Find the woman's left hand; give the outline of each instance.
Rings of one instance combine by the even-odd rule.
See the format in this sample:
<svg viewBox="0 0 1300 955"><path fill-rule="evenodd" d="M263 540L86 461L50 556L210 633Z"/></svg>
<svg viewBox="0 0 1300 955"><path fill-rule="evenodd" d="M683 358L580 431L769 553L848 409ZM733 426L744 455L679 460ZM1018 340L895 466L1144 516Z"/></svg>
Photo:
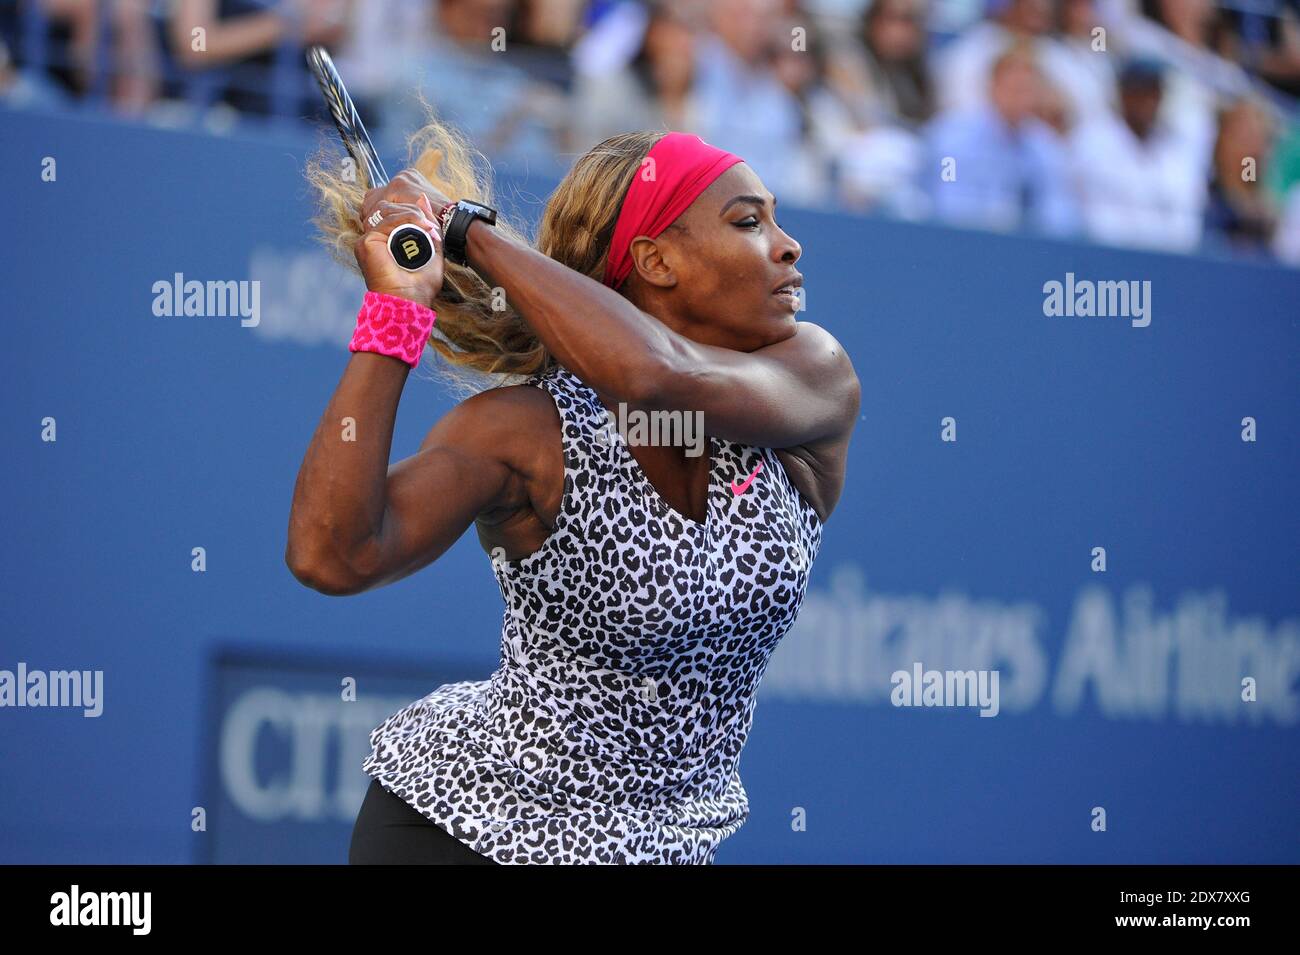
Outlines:
<svg viewBox="0 0 1300 955"><path fill-rule="evenodd" d="M387 185L373 188L367 191L363 199L360 218L364 222L373 212L376 206L382 201L410 205L419 205L418 199L422 195L426 196L436 218L440 218L445 208L455 203L435 187L417 168L405 168L395 175Z"/></svg>

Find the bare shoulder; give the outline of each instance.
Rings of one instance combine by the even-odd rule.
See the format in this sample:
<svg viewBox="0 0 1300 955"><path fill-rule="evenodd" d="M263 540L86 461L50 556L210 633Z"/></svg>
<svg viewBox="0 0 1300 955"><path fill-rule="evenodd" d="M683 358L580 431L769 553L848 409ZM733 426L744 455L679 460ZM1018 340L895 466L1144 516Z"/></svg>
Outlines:
<svg viewBox="0 0 1300 955"><path fill-rule="evenodd" d="M859 385L853 365L847 350L829 330L817 324L801 321L796 324L796 337L805 339L805 348L826 385L837 390L845 402L854 401Z"/></svg>
<svg viewBox="0 0 1300 955"><path fill-rule="evenodd" d="M812 322L796 322L796 334L787 340L799 356L800 373L808 380L816 381L823 394L832 399L840 411L836 427L828 434L798 446L776 450L792 482L817 513L822 522L826 522L841 496L845 481L849 442L857 422L861 395L860 383L846 350L830 331Z"/></svg>
<svg viewBox="0 0 1300 955"><path fill-rule="evenodd" d="M796 350L802 355L806 355L831 366L839 365L849 367L847 353L842 345L829 330L815 323L806 321L797 321L795 335L770 347L775 351L784 346L791 351Z"/></svg>
<svg viewBox="0 0 1300 955"><path fill-rule="evenodd" d="M807 321L796 321L796 334L805 336L805 341L810 344L815 344L842 350L842 346L829 330L815 323Z"/></svg>
<svg viewBox="0 0 1300 955"><path fill-rule="evenodd" d="M812 322L798 321L794 335L761 351L784 363L803 380L816 383L820 394L832 400L843 409L842 422L849 429L856 414L859 383L847 350L829 330Z"/></svg>
<svg viewBox="0 0 1300 955"><path fill-rule="evenodd" d="M796 322L796 335L791 338L803 338L805 352L810 355L816 366L823 376L820 380L828 387L836 391L845 404L845 420L847 428L851 430L853 421L856 417L857 403L860 393L860 384L847 350L829 330L811 322Z"/></svg>

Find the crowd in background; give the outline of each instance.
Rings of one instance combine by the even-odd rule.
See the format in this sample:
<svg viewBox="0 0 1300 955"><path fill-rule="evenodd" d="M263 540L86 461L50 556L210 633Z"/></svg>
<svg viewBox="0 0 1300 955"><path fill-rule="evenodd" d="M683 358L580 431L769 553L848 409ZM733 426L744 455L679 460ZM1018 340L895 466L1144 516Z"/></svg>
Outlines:
<svg viewBox="0 0 1300 955"><path fill-rule="evenodd" d="M842 209L998 231L1017 231L1177 252L1207 248L1300 262L1300 0L554 0L0 0L0 101L17 108L99 108L163 125L199 124L215 132L261 125L328 122L302 52L317 42L330 50L382 152L403 156L403 136L423 122L415 87L500 168L560 175L576 156L609 135L645 127L685 130L744 157L784 205Z"/></svg>

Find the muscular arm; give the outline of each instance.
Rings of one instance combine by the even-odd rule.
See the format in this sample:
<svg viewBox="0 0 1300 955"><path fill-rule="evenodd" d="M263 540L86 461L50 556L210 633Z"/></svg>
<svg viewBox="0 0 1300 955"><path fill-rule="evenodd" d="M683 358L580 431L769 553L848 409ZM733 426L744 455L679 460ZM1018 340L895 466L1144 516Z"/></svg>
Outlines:
<svg viewBox="0 0 1300 955"><path fill-rule="evenodd" d="M329 595L350 595L400 580L441 557L483 511L527 502L523 479L508 462L518 447L519 415L513 413L521 403L504 388L476 395L456 406L433 426L417 453L388 467L396 408L410 368L396 359L363 352L354 354L307 450L294 490L285 559L294 576L307 586ZM355 418L355 441L343 441L343 417Z"/></svg>
<svg viewBox="0 0 1300 955"><path fill-rule="evenodd" d="M467 232L467 261L491 286L503 288L510 303L542 341L550 353L596 391L629 403L642 397L671 345L668 337L674 333L612 289L475 220Z"/></svg>
<svg viewBox="0 0 1300 955"><path fill-rule="evenodd" d="M841 438L851 429L859 407L860 384L844 349L828 331L812 323L798 322L795 336L749 353L703 344L672 333L672 348L661 371L653 378L656 387L643 398L641 406L651 410L701 410L706 432L737 442L780 449L812 445Z"/></svg>
<svg viewBox="0 0 1300 955"><path fill-rule="evenodd" d="M792 338L749 353L700 344L667 328L608 287L569 268L477 221L467 232L467 261L489 284L503 288L510 302L553 355L595 390L632 406L658 410L702 411L707 433L736 442L778 448L801 446L825 439L841 440L854 425L860 386L845 351L828 331L803 321Z"/></svg>

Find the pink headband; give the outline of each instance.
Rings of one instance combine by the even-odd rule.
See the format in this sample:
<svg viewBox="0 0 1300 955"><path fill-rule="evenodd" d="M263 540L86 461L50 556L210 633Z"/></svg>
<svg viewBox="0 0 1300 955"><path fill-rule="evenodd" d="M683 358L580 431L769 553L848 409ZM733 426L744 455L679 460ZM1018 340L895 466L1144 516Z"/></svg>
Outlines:
<svg viewBox="0 0 1300 955"><path fill-rule="evenodd" d="M643 166L631 183L616 222L603 280L604 284L617 289L633 269L629 243L640 234L656 238L682 214L693 201L722 173L736 163L743 161L741 157L707 144L695 134L669 132L654 144L647 156L651 163Z"/></svg>

